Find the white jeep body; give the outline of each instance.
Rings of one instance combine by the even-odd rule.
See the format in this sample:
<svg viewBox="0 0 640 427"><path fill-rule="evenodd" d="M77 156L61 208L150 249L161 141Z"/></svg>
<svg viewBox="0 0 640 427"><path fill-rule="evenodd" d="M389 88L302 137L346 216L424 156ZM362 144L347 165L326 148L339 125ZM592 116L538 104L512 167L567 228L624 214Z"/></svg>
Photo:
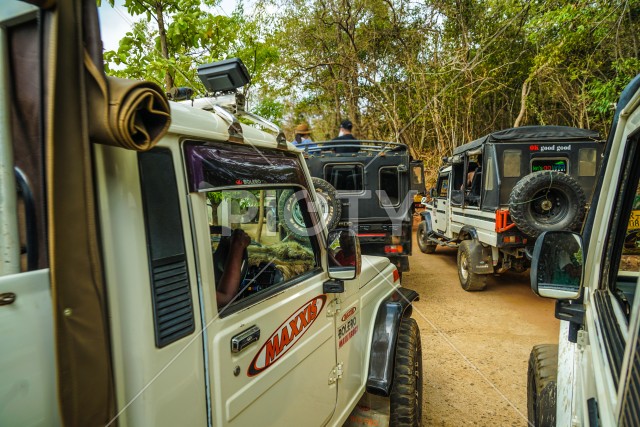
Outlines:
<svg viewBox="0 0 640 427"><path fill-rule="evenodd" d="M510 270L523 273L530 265L530 251L537 236L545 230L576 229L581 225L588 198L591 194L601 160L600 154L603 148L597 132L564 126L527 126L498 131L456 148L440 169L435 187L431 191L431 200L425 203L426 209L422 212L423 220L419 225L417 237L421 250L426 253L434 252L437 246L458 247L458 271L462 287L468 291L484 290L486 275L503 273Z"/></svg>
<svg viewBox="0 0 640 427"><path fill-rule="evenodd" d="M386 257L361 256L361 271L337 288L325 288L326 282L336 285L338 274L330 276L328 234L314 206L312 181L300 150L253 126L241 125L242 141L230 133L230 123L224 116L182 104L170 103L172 125L157 145L147 153L93 143L90 150L96 206L99 253L95 254L103 268L109 350L101 355L111 363L115 413L111 421L121 426L155 426L342 425L367 390L373 348L390 350L386 356L393 362L395 331L411 300L400 298L398 323L388 323L393 335L374 344L374 328L385 324L376 318L400 286L399 273ZM14 173L14 151L11 143L8 98L3 91L0 106L0 128L5 134L0 141L0 218L1 230L0 275L0 426L90 425L90 420L79 415L75 425L59 408L68 407L68 375L56 369L60 360L59 321L80 322L88 306L59 306L47 259L43 268L25 267L24 259L32 248L22 242L24 236ZM296 185L307 190L304 202L307 218L315 227L308 240L313 267L221 309L217 306L211 228L211 192L267 189L260 161L265 152L288 159L290 172L301 178ZM200 172L186 157L186 144L210 151L255 150L240 169L256 177L220 188L194 188L193 174ZM0 74L8 79L11 70L5 58L11 53L6 37L18 23L36 21L38 9L17 1L0 12ZM78 344L86 350L81 362L89 360L99 348L79 325ZM175 258L176 244L182 252L174 264L157 264L159 252L170 251L163 259ZM81 414L84 398L75 388L75 407L67 414ZM149 178L150 170L169 184L161 188ZM151 157L161 155L166 169L159 170ZM289 183L283 182L267 188L285 188ZM272 238L288 239L272 231ZM249 254L260 245L251 243ZM165 196L170 202L157 204ZM50 232L62 233L51 225Z"/></svg>
<svg viewBox="0 0 640 427"><path fill-rule="evenodd" d="M580 242L580 252L583 256L580 287L568 287L564 282L544 279L545 263L553 263L552 248L544 248L555 236L550 233L541 236L535 250L532 268L532 288L538 295L557 299L556 317L562 319L557 354L558 360L556 385L551 383L558 396L551 403L538 407L539 413L555 410L556 426L622 425L629 426L640 424L640 400L637 395L640 382L640 299L638 293L640 282L640 247L637 240L638 222L638 174L640 159L638 154L640 123L640 80L637 76L623 93L607 145L607 149L591 212L588 217L582 236L556 233L562 239L575 239ZM531 401L540 402L540 395L529 389L529 419L532 425L549 425L533 417ZM530 364L529 381L548 381L535 376ZM558 292L567 292L561 298Z"/></svg>

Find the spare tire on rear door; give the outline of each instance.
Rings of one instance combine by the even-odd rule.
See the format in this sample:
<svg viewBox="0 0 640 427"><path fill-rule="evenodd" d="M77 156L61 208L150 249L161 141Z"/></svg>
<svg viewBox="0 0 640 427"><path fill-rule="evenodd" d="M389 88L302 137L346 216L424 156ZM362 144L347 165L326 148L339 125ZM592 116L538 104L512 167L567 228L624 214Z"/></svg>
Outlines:
<svg viewBox="0 0 640 427"><path fill-rule="evenodd" d="M327 226L328 230L334 229L341 217L342 210L342 206L335 189L331 184L324 180L313 177L312 181L316 191L319 212ZM284 190L281 195L278 204L278 216L286 229L296 238L308 235L300 210L296 194L291 190Z"/></svg>
<svg viewBox="0 0 640 427"><path fill-rule="evenodd" d="M576 230L581 225L585 210L586 197L579 183L569 175L556 171L539 171L523 177L514 187L510 195L509 202L510 214L513 221L522 232L534 238L545 231L558 230Z"/></svg>

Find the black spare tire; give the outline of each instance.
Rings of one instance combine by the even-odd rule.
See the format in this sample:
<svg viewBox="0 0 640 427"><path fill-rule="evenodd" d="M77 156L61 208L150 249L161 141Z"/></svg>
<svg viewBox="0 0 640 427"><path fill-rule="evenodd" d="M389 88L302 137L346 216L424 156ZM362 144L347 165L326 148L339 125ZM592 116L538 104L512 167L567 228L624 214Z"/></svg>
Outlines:
<svg viewBox="0 0 640 427"><path fill-rule="evenodd" d="M328 182L320 178L314 177L312 179L320 206L319 207L321 215L324 219L328 230L335 228L341 217L342 211L342 205L335 188Z"/></svg>
<svg viewBox="0 0 640 427"><path fill-rule="evenodd" d="M297 239L310 234L313 230L307 230L298 202L298 197L302 196L296 193L292 190L284 190L281 195L278 204L278 216L286 229L289 232ZM319 214L323 217L329 231L335 227L340 219L342 210L342 206L334 187L326 181L319 178L312 178L319 204Z"/></svg>
<svg viewBox="0 0 640 427"><path fill-rule="evenodd" d="M562 230L576 230L581 225L585 211L586 197L579 183L569 175L556 171L538 171L523 177L514 187L510 195L509 202L510 215L513 221L521 231L531 237L538 237L543 231Z"/></svg>

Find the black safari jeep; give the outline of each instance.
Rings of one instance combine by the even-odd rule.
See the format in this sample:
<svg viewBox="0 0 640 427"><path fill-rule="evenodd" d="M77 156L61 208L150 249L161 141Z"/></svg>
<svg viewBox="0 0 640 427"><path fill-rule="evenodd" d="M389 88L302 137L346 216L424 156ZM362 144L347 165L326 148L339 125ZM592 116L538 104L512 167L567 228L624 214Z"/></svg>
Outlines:
<svg viewBox="0 0 640 427"><path fill-rule="evenodd" d="M438 245L458 247L457 265L461 285L467 292L485 289L487 274L502 273L512 269L521 273L530 267L530 254L534 241L542 232L550 230L574 230L580 228L601 161L603 145L598 133L590 130L558 126L527 126L495 132L456 148L452 156L444 159L435 188L431 190L431 201L427 202L416 237L423 253L433 253Z"/></svg>
<svg viewBox="0 0 640 427"><path fill-rule="evenodd" d="M400 272L409 270L408 258L412 249L412 234L413 198L415 194L425 193L423 163L412 158L406 145L401 143L376 141L360 141L356 144L342 145L337 141L313 142L316 147L307 149L305 153L306 162L319 197L319 205L328 212L324 215L328 228L338 226L350 226L357 230L363 254L388 257L397 267Z"/></svg>

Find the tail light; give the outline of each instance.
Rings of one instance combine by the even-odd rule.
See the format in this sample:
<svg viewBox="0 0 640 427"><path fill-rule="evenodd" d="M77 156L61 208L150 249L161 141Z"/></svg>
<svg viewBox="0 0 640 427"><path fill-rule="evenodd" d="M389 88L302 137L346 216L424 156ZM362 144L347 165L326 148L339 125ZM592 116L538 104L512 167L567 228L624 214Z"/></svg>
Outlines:
<svg viewBox="0 0 640 427"><path fill-rule="evenodd" d="M403 253L403 249L402 245L386 245L384 249L385 253L385 254L402 253Z"/></svg>
<svg viewBox="0 0 640 427"><path fill-rule="evenodd" d="M525 244L527 243L527 239L517 235L513 235L511 236L504 236L502 237L503 243L521 243Z"/></svg>

